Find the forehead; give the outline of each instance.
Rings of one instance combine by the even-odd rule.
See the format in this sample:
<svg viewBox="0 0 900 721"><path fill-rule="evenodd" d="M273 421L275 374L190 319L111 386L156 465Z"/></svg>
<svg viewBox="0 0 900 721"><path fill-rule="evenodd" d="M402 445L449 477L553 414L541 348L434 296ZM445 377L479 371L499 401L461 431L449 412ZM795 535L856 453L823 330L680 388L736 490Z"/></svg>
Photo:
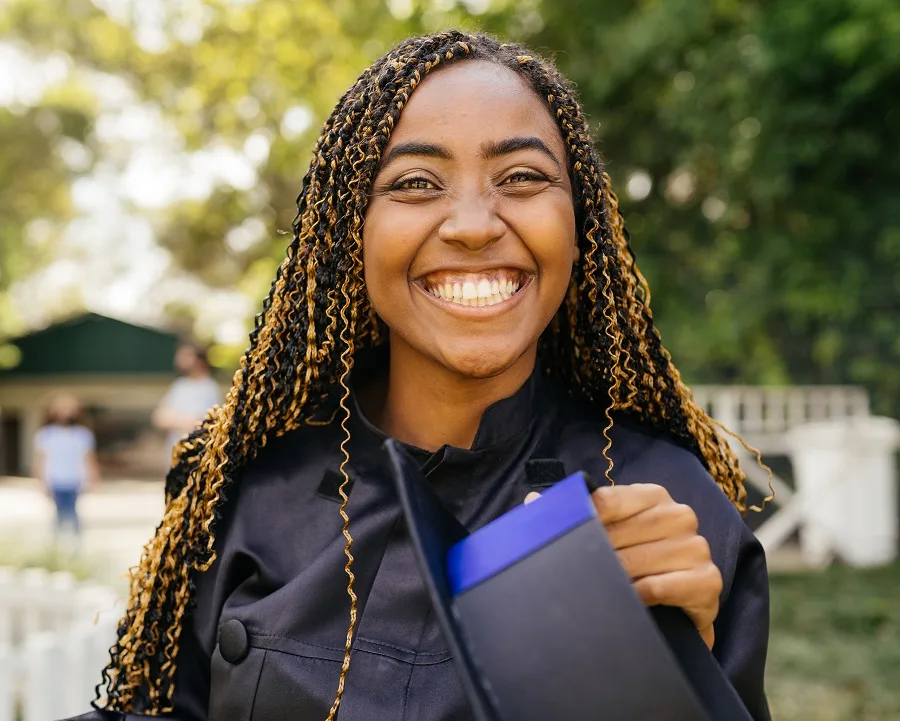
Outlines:
<svg viewBox="0 0 900 721"><path fill-rule="evenodd" d="M564 148L559 131L544 102L522 77L507 67L485 60L458 61L428 76L415 91L402 114L388 146L411 140L439 139L447 143L469 145L475 150L487 139L494 140L506 137L536 135L563 154Z"/></svg>

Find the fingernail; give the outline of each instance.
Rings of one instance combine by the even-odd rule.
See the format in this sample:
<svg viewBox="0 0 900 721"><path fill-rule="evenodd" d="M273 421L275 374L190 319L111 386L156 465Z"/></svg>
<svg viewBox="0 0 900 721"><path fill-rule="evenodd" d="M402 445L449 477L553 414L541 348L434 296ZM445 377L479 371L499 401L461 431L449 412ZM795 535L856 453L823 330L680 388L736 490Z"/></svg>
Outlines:
<svg viewBox="0 0 900 721"><path fill-rule="evenodd" d="M538 492L532 491L527 494L524 500L524 504L529 504L534 501L540 498L541 494Z"/></svg>

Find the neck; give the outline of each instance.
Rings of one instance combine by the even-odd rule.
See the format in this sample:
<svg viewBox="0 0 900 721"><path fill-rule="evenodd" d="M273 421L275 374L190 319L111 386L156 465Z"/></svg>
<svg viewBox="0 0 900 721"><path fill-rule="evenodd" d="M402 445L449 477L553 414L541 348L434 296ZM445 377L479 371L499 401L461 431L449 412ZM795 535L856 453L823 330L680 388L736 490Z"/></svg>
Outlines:
<svg viewBox="0 0 900 721"><path fill-rule="evenodd" d="M373 403L377 409L370 417L387 434L403 442L432 452L446 444L466 449L471 448L484 412L493 403L513 395L524 385L533 371L536 360L536 348L525 353L510 368L491 378L472 378L458 374L410 349L406 349L400 344L392 344L388 380L380 402Z"/></svg>

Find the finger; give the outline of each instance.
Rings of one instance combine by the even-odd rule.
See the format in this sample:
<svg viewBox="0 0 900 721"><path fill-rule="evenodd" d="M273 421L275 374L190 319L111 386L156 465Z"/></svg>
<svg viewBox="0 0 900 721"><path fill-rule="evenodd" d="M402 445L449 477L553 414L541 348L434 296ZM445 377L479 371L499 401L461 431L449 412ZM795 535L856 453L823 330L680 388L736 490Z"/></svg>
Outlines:
<svg viewBox="0 0 900 721"><path fill-rule="evenodd" d="M631 579L636 580L644 577L706 567L711 561L709 543L701 536L694 535L666 539L632 546L619 550L616 555Z"/></svg>
<svg viewBox="0 0 900 721"><path fill-rule="evenodd" d="M671 498L664 487L654 484L632 484L630 485L604 486L593 492L592 497L599 517L602 523L607 524L628 518L661 503L671 502Z"/></svg>
<svg viewBox="0 0 900 721"><path fill-rule="evenodd" d="M689 506L672 502L654 506L629 518L606 524L605 529L613 548L620 549L639 544L652 542L672 537L697 535L698 523L696 513Z"/></svg>
<svg viewBox="0 0 900 721"><path fill-rule="evenodd" d="M722 586L721 574L711 562L708 566L696 569L679 571L641 578L633 583L636 591L646 606L666 605L683 609L698 629L705 629L714 622L718 612L718 600Z"/></svg>
<svg viewBox="0 0 900 721"><path fill-rule="evenodd" d="M529 504L541 497L541 493L532 491L527 494L524 500L524 504Z"/></svg>

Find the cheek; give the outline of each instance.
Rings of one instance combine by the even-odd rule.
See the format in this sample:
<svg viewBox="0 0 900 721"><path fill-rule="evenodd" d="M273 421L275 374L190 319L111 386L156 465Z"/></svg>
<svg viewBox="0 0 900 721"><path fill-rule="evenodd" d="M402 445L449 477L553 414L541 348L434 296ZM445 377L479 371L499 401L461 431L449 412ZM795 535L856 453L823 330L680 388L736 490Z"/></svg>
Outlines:
<svg viewBox="0 0 900 721"><path fill-rule="evenodd" d="M574 212L570 200L566 197L531 208L527 214L521 214L517 220L517 230L536 262L544 295L557 296L560 304L570 281L573 265L577 258L576 226ZM549 303L552 298L545 298Z"/></svg>
<svg viewBox="0 0 900 721"><path fill-rule="evenodd" d="M396 301L401 285L405 286L409 267L415 252L416 245L410 237L408 227L392 218L376 205L367 214L363 232L363 269L366 286L370 299L377 312L382 315L386 312L392 301Z"/></svg>

